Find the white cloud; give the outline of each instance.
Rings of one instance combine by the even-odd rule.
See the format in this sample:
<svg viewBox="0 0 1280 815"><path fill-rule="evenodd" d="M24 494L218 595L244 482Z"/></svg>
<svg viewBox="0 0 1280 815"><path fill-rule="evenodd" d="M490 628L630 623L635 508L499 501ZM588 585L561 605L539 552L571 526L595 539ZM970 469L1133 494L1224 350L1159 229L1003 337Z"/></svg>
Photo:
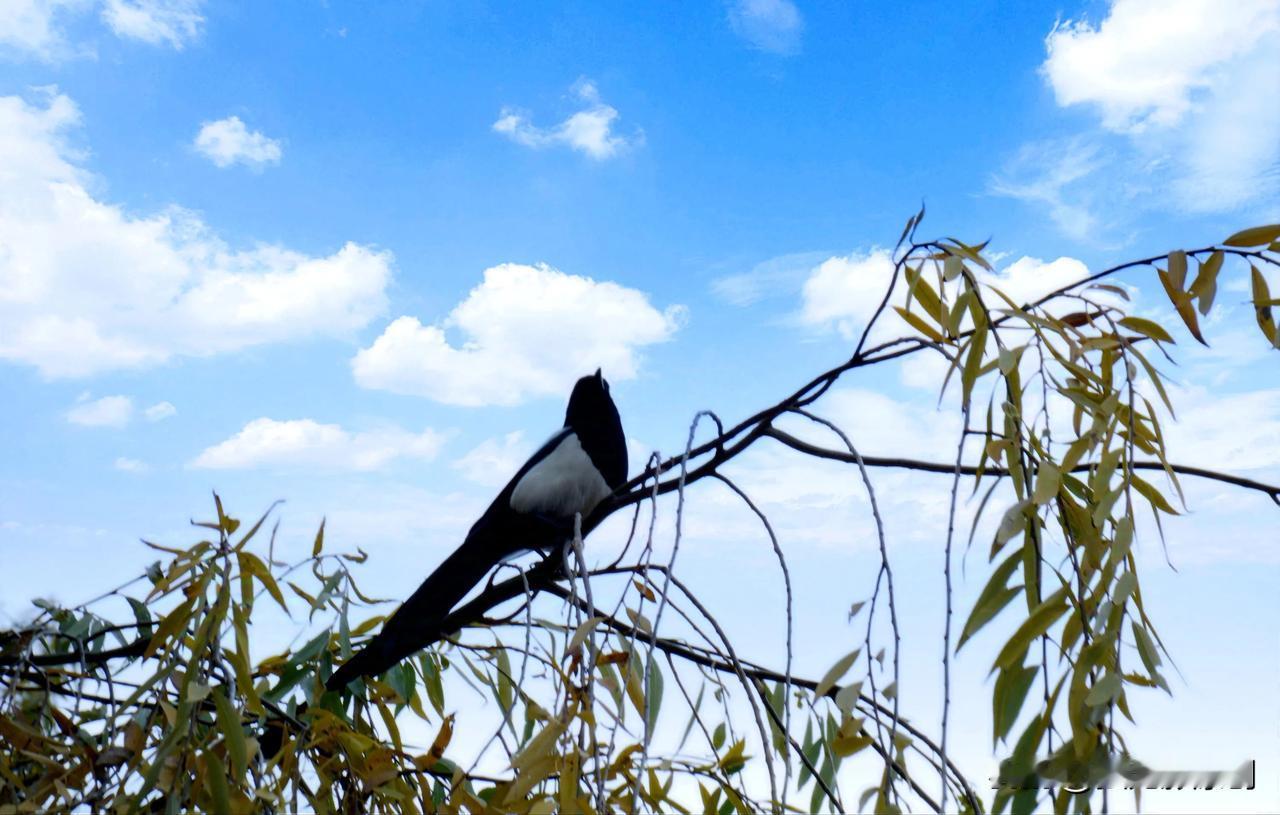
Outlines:
<svg viewBox="0 0 1280 815"><path fill-rule="evenodd" d="M122 427L128 424L133 415L133 403L131 398L121 395L108 396L87 402L87 397L82 395L81 402L67 411L66 418L72 424L94 427Z"/></svg>
<svg viewBox="0 0 1280 815"><path fill-rule="evenodd" d="M90 8L95 0L5 0L0 6L0 45L13 52L29 54L43 60L51 61L67 55L71 50L62 31L61 22L67 17Z"/></svg>
<svg viewBox="0 0 1280 815"><path fill-rule="evenodd" d="M158 422L173 416L177 411L174 405L167 401L162 401L151 406L145 409L144 414L145 418L150 422Z"/></svg>
<svg viewBox="0 0 1280 815"><path fill-rule="evenodd" d="M1061 141L1040 142L1024 145L1012 160L1007 162L1001 173L991 179L987 188L994 194L1018 199L1046 207L1051 218L1063 233L1076 240L1096 239L1100 219L1095 212L1094 193L1097 183L1094 173L1103 163L1099 147L1079 139Z"/></svg>
<svg viewBox="0 0 1280 815"><path fill-rule="evenodd" d="M888 251L877 248L865 253L829 258L813 269L802 287L801 323L811 326L833 328L847 339L852 339L875 311L889 284L893 271L893 261Z"/></svg>
<svg viewBox="0 0 1280 815"><path fill-rule="evenodd" d="M334 424L322 424L310 419L279 421L264 417L250 422L236 435L204 450L190 465L196 469L243 469L263 467L285 468L308 467L336 470L376 470L399 458L429 460L435 457L444 441L444 435L430 429L417 434L395 427L380 428L368 431L352 432Z"/></svg>
<svg viewBox="0 0 1280 815"><path fill-rule="evenodd" d="M1048 55L1043 70L1060 105L1095 104L1102 110L1104 127L1123 131L1139 131L1151 126L1174 126L1195 109L1197 93L1212 92L1220 70L1280 30L1280 5L1273 0L1237 0L1226 4L1213 0L1113 0L1106 18L1096 27L1085 20L1057 24L1046 39ZM1257 89L1240 89L1251 94Z"/></svg>
<svg viewBox="0 0 1280 815"><path fill-rule="evenodd" d="M835 331L846 340L855 339L878 307L892 278L893 264L890 252L876 248L867 252L829 258L812 269L802 288L802 302L797 322L808 327ZM974 273L980 283L996 287L1018 303L1030 302L1045 294L1086 277L1090 270L1080 261L1067 256L1048 262L1032 257L1023 257L991 273L979 269ZM907 287L900 279L893 297L877 324L872 341L917 333L889 308L904 304ZM1004 305L992 295L988 306L994 308ZM1108 299L1108 295L1098 294L1099 299Z"/></svg>
<svg viewBox="0 0 1280 815"><path fill-rule="evenodd" d="M489 438L482 442L462 457L453 462L452 466L459 471L469 480L485 486L496 487L503 486L516 472L532 452L531 446L525 442L522 431L516 431L499 438Z"/></svg>
<svg viewBox="0 0 1280 815"><path fill-rule="evenodd" d="M785 55L799 52L804 26L803 18L794 3L789 0L732 0L729 6L728 15L731 26L737 34L757 49Z"/></svg>
<svg viewBox="0 0 1280 815"><path fill-rule="evenodd" d="M775 443L763 441L732 463L727 473L766 513L785 547L798 543L866 550L876 547L875 528L866 491L856 465L811 458ZM953 459L961 425L958 413L936 410L930 397L902 401L871 390L840 387L825 395L812 409L844 430L861 455L900 456L943 461ZM947 478L873 467L869 472L890 542L934 541L938 528L945 529ZM690 503L685 509L689 533L697 537L740 544L758 524L738 497L718 490ZM826 448L845 451L844 443L827 429L802 419L785 419L781 426L788 433Z"/></svg>
<svg viewBox="0 0 1280 815"><path fill-rule="evenodd" d="M1053 291L1089 276L1089 269L1082 261L1068 257L1061 257L1053 261L1047 262L1033 257L1025 256L997 270L994 274L982 272L978 277L981 282L994 286L1020 304L1031 302ZM1001 307L1005 305L1002 301L988 303L992 307Z"/></svg>
<svg viewBox="0 0 1280 815"><path fill-rule="evenodd" d="M1269 469L1280 471L1280 389L1275 388L1225 394L1216 389L1210 390L1198 385L1184 387L1165 383L1177 414L1176 420L1163 419L1162 427L1170 460L1227 472L1246 470Z"/></svg>
<svg viewBox="0 0 1280 815"><path fill-rule="evenodd" d="M483 281L441 323L425 326L413 317L403 316L393 321L371 346L360 351L352 361L354 377L362 387L422 396L444 403L463 405L516 405L531 397L563 394L579 376L600 366L613 382L636 377L638 347L668 340L678 328L685 310L676 305L659 312L643 293L614 283L563 273L544 264L533 266L509 263L486 269ZM452 329L464 336L460 345L451 344L445 333Z"/></svg>
<svg viewBox="0 0 1280 815"><path fill-rule="evenodd" d="M256 169L261 169L267 165L279 163L282 153L281 141L266 137L261 132L249 130L238 116L230 116L221 120L204 122L194 141L194 148L220 168L225 168L237 163Z"/></svg>
<svg viewBox="0 0 1280 815"><path fill-rule="evenodd" d="M1047 57L1041 69L1061 106L1090 105L1099 110L1102 128L1128 137L1137 156L1119 163L1124 167L1139 167L1138 177L1151 176L1159 189L1172 188L1177 208L1192 211L1226 210L1271 196L1280 177L1280 107L1271 102L1280 94L1280 3L1275 0L1242 0L1230 3L1200 0L1112 0L1107 16L1096 25L1080 20L1057 25L1046 39Z"/></svg>
<svg viewBox="0 0 1280 815"><path fill-rule="evenodd" d="M722 276L713 280L711 286L713 294L735 306L747 306L776 295L792 293L800 287L813 267L829 256L827 253L815 252L789 254L771 258L755 265L750 271Z"/></svg>
<svg viewBox="0 0 1280 815"><path fill-rule="evenodd" d="M613 157L624 150L642 143L644 135L639 131L628 138L617 134L612 130L619 114L616 109L602 101L594 83L581 79L574 87L574 93L587 107L572 114L557 126L549 128L539 127L533 124L525 113L505 106L491 128L519 144L537 149L560 145L565 145L599 161Z"/></svg>
<svg viewBox="0 0 1280 815"><path fill-rule="evenodd" d="M102 15L104 21L118 36L140 40L152 45L167 44L176 49L181 49L183 45L197 37L204 19L199 12L204 0L106 0Z"/></svg>
<svg viewBox="0 0 1280 815"><path fill-rule="evenodd" d="M49 63L78 55L93 55L93 48L68 42L65 29L69 21L99 7L99 0L3 0L0 4L0 47L19 55L31 56ZM117 36L142 41L152 45L168 45L176 49L197 38L204 20L200 12L204 0L103 0L101 14L102 22Z"/></svg>
<svg viewBox="0 0 1280 815"><path fill-rule="evenodd" d="M114 468L120 471L141 474L149 471L150 467L146 463L136 459L121 456L117 458L114 463Z"/></svg>
<svg viewBox="0 0 1280 815"><path fill-rule="evenodd" d="M6 191L0 198L0 358L35 366L46 378L79 377L110 370L156 365L176 356L205 356L262 344L322 335L345 337L384 311L392 260L390 254L350 242L327 257L308 256L276 245L230 250L196 215L175 207L149 216L135 215L90 193L102 185L74 162L78 155L66 144L66 134L80 122L76 105L64 95L50 94L42 107L15 97L0 97L0 175Z"/></svg>

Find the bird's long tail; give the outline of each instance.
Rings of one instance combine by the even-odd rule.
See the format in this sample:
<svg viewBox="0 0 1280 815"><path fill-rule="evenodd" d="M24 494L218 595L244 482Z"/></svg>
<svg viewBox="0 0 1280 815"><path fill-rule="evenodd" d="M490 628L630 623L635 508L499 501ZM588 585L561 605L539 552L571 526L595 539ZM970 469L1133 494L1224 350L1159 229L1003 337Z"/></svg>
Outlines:
<svg viewBox="0 0 1280 815"><path fill-rule="evenodd" d="M441 630L441 624L453 608L484 576L500 557L492 554L482 531L473 529L464 543L447 558L441 564L400 607L385 624L382 630L357 653L332 674L326 683L327 690L339 690L358 677L380 674L404 658L431 644L447 633Z"/></svg>

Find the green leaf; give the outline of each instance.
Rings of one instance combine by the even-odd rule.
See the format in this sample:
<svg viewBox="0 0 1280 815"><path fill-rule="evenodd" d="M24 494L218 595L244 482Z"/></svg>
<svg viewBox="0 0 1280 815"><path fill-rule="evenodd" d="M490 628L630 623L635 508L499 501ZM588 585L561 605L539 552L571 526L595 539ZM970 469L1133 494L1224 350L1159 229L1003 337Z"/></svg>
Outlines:
<svg viewBox="0 0 1280 815"><path fill-rule="evenodd" d="M1115 586L1112 593L1113 597L1113 602L1117 607L1121 607L1126 603L1137 587L1137 576L1131 571L1125 571L1116 582Z"/></svg>
<svg viewBox="0 0 1280 815"><path fill-rule="evenodd" d="M514 705L514 683L512 677L512 668L506 648L499 648L496 655L497 661L497 699L505 717L508 721Z"/></svg>
<svg viewBox="0 0 1280 815"><path fill-rule="evenodd" d="M1251 247L1264 245L1280 238L1280 224L1249 228L1238 232L1225 239L1223 245L1238 247Z"/></svg>
<svg viewBox="0 0 1280 815"><path fill-rule="evenodd" d="M238 564L241 571L242 581L245 572L258 580L280 607L288 614L288 606L275 579L266 565L259 557L251 552L243 551L237 553Z"/></svg>
<svg viewBox="0 0 1280 815"><path fill-rule="evenodd" d="M1179 514L1169 503L1165 497L1160 493L1158 489L1135 474L1131 478L1131 483L1151 504L1155 508L1168 514L1175 515Z"/></svg>
<svg viewBox="0 0 1280 815"><path fill-rule="evenodd" d="M1118 324L1138 332L1152 339L1159 341L1173 343L1173 338L1163 327L1153 321L1140 317L1128 316L1119 320Z"/></svg>
<svg viewBox="0 0 1280 815"><path fill-rule="evenodd" d="M699 691L695 702L690 710L690 716L680 741L675 752L680 752L683 748L694 725L698 720L702 702L706 687L705 681L699 688Z"/></svg>
<svg viewBox="0 0 1280 815"><path fill-rule="evenodd" d="M135 615L135 620L138 624L138 632L140 637L147 637L151 636L152 632L153 621L151 613L145 604L133 597L126 597Z"/></svg>
<svg viewBox="0 0 1280 815"><path fill-rule="evenodd" d="M860 653L860 649L855 649L837 661L823 676L815 690L815 694L818 699L825 696L853 665Z"/></svg>
<svg viewBox="0 0 1280 815"><path fill-rule="evenodd" d="M322 518L322 521L319 527L314 541L312 553L312 558L319 556L323 550L326 519Z"/></svg>
<svg viewBox="0 0 1280 815"><path fill-rule="evenodd" d="M1007 510L996 533L995 540L997 547L1002 545L1023 531L1025 527L1025 510L1030 505L1028 501L1021 501Z"/></svg>
<svg viewBox="0 0 1280 815"><path fill-rule="evenodd" d="M664 692L664 681L661 669L651 654L648 663L648 685L645 696L647 709L647 722L649 731L652 732L656 726Z"/></svg>
<svg viewBox="0 0 1280 815"><path fill-rule="evenodd" d="M143 656L152 657L160 647L186 627L189 621L197 598L192 596L169 612L160 622L145 651Z"/></svg>
<svg viewBox="0 0 1280 815"><path fill-rule="evenodd" d="M1149 674L1155 676L1158 667L1161 663L1159 653L1145 628L1138 625L1136 621L1131 621L1131 628L1141 659Z"/></svg>
<svg viewBox="0 0 1280 815"><path fill-rule="evenodd" d="M438 714L443 714L445 698L439 669L436 664L432 655L425 654L420 658L420 663L429 701Z"/></svg>
<svg viewBox="0 0 1280 815"><path fill-rule="evenodd" d="M1120 677L1115 673L1110 671L1096 682L1085 697L1085 704L1091 707L1099 707L1109 704L1119 695L1122 685Z"/></svg>
<svg viewBox="0 0 1280 815"><path fill-rule="evenodd" d="M227 750L237 782L244 781L247 770L247 753L240 718L225 695L224 689L220 687L213 692L218 724L223 735Z"/></svg>
<svg viewBox="0 0 1280 815"><path fill-rule="evenodd" d="M836 705L845 715L852 715L862 690L862 682L856 682L842 687L836 694Z"/></svg>
<svg viewBox="0 0 1280 815"><path fill-rule="evenodd" d="M1109 292L1120 297L1125 301L1129 301L1130 297L1127 291L1122 287L1110 284L1096 283L1087 288L1097 289Z"/></svg>
<svg viewBox="0 0 1280 815"><path fill-rule="evenodd" d="M564 655L566 658L579 649L593 630L604 618L600 616L592 616L580 624L575 630L565 648Z"/></svg>
<svg viewBox="0 0 1280 815"><path fill-rule="evenodd" d="M206 765L206 778L213 803L213 811L217 813L231 813L230 794L225 767L215 753L206 751L202 754Z"/></svg>
<svg viewBox="0 0 1280 815"><path fill-rule="evenodd" d="M261 527L276 505L281 502L277 501L270 506L250 529L241 538L234 548L238 550L243 548Z"/></svg>
<svg viewBox="0 0 1280 815"><path fill-rule="evenodd" d="M1016 552L1005 559L993 573L988 582L976 601L956 645L957 653L965 642L1000 612L1022 589L1021 585L1010 588L1006 584L1019 563L1019 554Z"/></svg>
<svg viewBox="0 0 1280 815"><path fill-rule="evenodd" d="M994 742L1005 739L1015 722L1027 695L1029 689L1038 673L1038 666L1020 666L1000 671L997 678L993 694L993 732Z"/></svg>
<svg viewBox="0 0 1280 815"><path fill-rule="evenodd" d="M1001 650L995 662L996 667L1008 668L1016 664L1020 664L1031 642L1046 632L1066 611L1068 606L1065 600L1065 589L1059 589L1031 612Z"/></svg>

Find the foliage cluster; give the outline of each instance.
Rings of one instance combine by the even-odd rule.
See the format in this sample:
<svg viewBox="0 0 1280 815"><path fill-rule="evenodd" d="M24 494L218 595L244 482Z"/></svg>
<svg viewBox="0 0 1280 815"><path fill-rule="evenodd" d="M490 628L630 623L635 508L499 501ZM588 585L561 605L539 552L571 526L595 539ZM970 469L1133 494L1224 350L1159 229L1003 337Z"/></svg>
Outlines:
<svg viewBox="0 0 1280 815"><path fill-rule="evenodd" d="M1280 268L1280 226L1247 229L1219 244L1114 266L1029 304L1003 294L983 247L954 240L915 241L923 211L909 221L897 248L893 281L848 360L730 429L713 414L698 414L681 455L659 458L583 523L567 548L513 578L494 581L449 618L457 634L350 693L323 693L323 681L384 618L355 580L365 554L327 552L322 524L309 557L292 564L277 561L269 511L246 529L218 501L205 539L186 549L146 543L164 555L135 581L71 609L40 601L31 624L0 635L0 810L423 812L706 812L935 809L1088 811L1097 797L1068 791L1100 781L1124 746L1131 693L1170 688L1162 670L1169 657L1144 602L1135 545L1141 511L1161 525L1180 512L1182 476L1213 478L1280 499L1280 488L1177 463L1166 448L1160 414L1174 411L1159 366L1175 339L1160 322L1127 312L1129 290L1106 279L1128 269L1152 268L1180 322L1199 342L1225 269L1248 267L1255 321L1267 345L1280 346L1265 269ZM791 586L784 548L767 517L726 472L726 464L762 439L856 467L873 509L880 563L871 592L849 615L866 624L862 642L815 681L792 673ZM887 466L952 478L950 525L937 536L946 558L947 617L942 627L945 703L936 736L899 711L900 643L890 557L870 472ZM722 624L679 577L680 515L691 484L719 480L761 521L778 557L789 618L785 657L771 667L740 658ZM842 376L915 353L937 353L949 362L942 389L965 420L952 462L862 456L854 443L858 428L840 428L820 414L821 399ZM951 661L999 616L1007 629L992 670L991 729L1009 783L984 801L947 754ZM951 566L960 500L966 491L978 502L968 537L972 544L987 506L1007 505L990 538L988 580L953 639ZM588 568L581 541L610 513L633 511L628 542L611 564ZM310 625L307 642L264 657L253 628L272 607ZM655 560L659 495L675 494L676 537ZM490 738L454 739L485 727L460 695L475 691L492 701ZM873 345L868 341L886 314L897 314L912 333ZM477 770L490 750L502 750L497 775ZM715 438L693 445L703 418L715 423ZM827 447L795 425L836 440Z"/></svg>

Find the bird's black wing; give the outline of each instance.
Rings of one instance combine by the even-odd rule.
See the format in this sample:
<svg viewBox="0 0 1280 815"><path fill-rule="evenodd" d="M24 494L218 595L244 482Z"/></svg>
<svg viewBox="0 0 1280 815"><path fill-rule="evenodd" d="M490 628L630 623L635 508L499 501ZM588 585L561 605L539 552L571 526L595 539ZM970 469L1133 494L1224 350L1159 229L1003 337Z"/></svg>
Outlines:
<svg viewBox="0 0 1280 815"><path fill-rule="evenodd" d="M380 674L404 658L431 644L447 633L441 630L441 624L456 604L500 561L516 552L553 546L565 531L551 519L514 512L510 506L510 497L516 485L535 465L551 453L573 431L564 427L530 457L471 528L463 543L440 564L386 622L380 632L331 676L325 686L331 690L339 689L360 676Z"/></svg>

